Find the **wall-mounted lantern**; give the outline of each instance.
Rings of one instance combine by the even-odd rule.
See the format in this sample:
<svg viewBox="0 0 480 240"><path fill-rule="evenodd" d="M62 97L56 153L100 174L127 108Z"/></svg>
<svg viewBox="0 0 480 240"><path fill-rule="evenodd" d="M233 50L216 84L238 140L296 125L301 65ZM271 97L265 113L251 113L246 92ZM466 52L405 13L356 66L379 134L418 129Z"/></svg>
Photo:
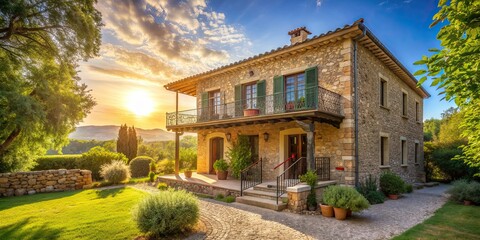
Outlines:
<svg viewBox="0 0 480 240"><path fill-rule="evenodd" d="M229 143L231 139L231 133L226 133L226 138Z"/></svg>
<svg viewBox="0 0 480 240"><path fill-rule="evenodd" d="M269 135L266 131L263 135L264 136L264 140L267 141L268 141L269 137Z"/></svg>

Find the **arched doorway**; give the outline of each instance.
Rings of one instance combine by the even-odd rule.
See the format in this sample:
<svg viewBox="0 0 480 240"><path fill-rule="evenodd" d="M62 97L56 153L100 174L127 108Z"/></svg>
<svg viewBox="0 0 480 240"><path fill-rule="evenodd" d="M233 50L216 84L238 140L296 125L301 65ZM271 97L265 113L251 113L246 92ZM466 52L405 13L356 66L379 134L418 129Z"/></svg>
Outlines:
<svg viewBox="0 0 480 240"><path fill-rule="evenodd" d="M221 137L215 137L210 140L210 160L209 173L211 174L215 174L215 170L213 169L213 165L216 160L221 159L223 158L224 154L224 139Z"/></svg>

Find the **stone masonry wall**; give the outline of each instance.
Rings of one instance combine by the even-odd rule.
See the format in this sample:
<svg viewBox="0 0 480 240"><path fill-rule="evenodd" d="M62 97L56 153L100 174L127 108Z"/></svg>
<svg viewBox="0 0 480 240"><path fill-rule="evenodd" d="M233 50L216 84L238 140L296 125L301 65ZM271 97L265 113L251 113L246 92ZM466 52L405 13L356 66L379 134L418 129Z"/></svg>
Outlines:
<svg viewBox="0 0 480 240"><path fill-rule="evenodd" d="M58 170L51 170L27 172L5 173L0 173L0 197L5 196L19 196L27 194L31 195L31 194L47 192L54 192L87 188L90 188L92 183L92 178L91 171L75 169L72 170L60 169Z"/></svg>
<svg viewBox="0 0 480 240"><path fill-rule="evenodd" d="M240 195L240 191L237 191L229 189L218 187L212 185L206 184L193 183L185 181L161 178L157 178L157 182L162 182L168 185L168 186L178 190L185 190L191 192L213 196L217 196L219 194L226 196L233 195L231 196L239 197Z"/></svg>
<svg viewBox="0 0 480 240"><path fill-rule="evenodd" d="M344 118L339 129L326 124L316 123L315 150L315 156L324 156L333 158L331 167L344 166L346 170L339 173L333 172L332 179L338 180L342 183L353 184L354 141L352 99L352 42L350 38L340 41L301 51L285 57L258 64L248 68L239 68L233 72L217 75L199 82L197 89L197 106L201 108L201 93L214 90L220 89L222 95L221 102L234 102L234 85L261 80L266 80L266 95L273 95L273 77L279 75L285 75L304 71L307 67L318 66L318 85L341 95L341 101ZM287 123L252 125L224 129L220 128L198 131L198 172L208 172L208 161L207 135L214 132L230 132L233 139L238 133L245 134L262 134L267 131L270 135L269 141L265 143L260 135L260 155L268 158L268 165L270 169L280 161L279 142L279 130L297 127L295 122ZM271 179L278 174L271 170L264 170L267 178ZM253 77L248 73L253 70Z"/></svg>
<svg viewBox="0 0 480 240"><path fill-rule="evenodd" d="M371 174L379 175L381 171L391 170L399 175L408 182L420 181L424 181L423 144L423 98L410 88L368 50L362 46L358 47L358 62L359 72L358 76L359 86L359 166L361 178ZM380 139L381 133L389 135L389 165L380 167ZM381 77L387 81L387 107L380 107L380 79ZM406 138L408 156L406 165L401 166L401 137ZM407 116L402 116L402 91L407 92ZM415 140L419 143L418 163L414 162L414 155ZM419 115L420 117L418 123L415 118L415 104L416 100L420 105Z"/></svg>

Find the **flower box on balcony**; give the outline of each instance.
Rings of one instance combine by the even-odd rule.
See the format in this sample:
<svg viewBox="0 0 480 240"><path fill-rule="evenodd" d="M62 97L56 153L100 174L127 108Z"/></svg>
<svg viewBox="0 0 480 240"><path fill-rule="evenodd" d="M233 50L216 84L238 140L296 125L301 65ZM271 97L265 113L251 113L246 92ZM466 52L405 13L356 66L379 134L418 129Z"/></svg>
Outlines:
<svg viewBox="0 0 480 240"><path fill-rule="evenodd" d="M344 167L340 166L336 167L336 170L339 171L343 171L346 169Z"/></svg>
<svg viewBox="0 0 480 240"><path fill-rule="evenodd" d="M260 110L258 109L244 109L244 116L247 117L251 116L255 116L259 115Z"/></svg>

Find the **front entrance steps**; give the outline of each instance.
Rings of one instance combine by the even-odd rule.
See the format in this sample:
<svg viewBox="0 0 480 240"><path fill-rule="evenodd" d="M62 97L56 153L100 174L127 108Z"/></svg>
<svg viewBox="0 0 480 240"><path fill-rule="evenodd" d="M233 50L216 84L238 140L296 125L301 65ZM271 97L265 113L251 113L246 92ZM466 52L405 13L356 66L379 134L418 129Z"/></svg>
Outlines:
<svg viewBox="0 0 480 240"><path fill-rule="evenodd" d="M276 182L266 182L243 191L243 196L237 197L236 202L249 205L260 207L273 210L279 211L284 210L287 206L286 202L287 198L287 194L284 194L279 198L277 206L276 195Z"/></svg>

